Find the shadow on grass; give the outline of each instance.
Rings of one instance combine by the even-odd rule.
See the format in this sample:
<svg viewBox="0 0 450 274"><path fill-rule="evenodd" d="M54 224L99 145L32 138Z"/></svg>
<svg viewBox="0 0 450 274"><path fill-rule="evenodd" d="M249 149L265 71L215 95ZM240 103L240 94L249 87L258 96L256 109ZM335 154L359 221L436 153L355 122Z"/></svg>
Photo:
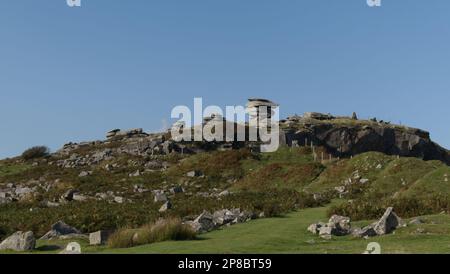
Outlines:
<svg viewBox="0 0 450 274"><path fill-rule="evenodd" d="M38 251L44 251L42 252L49 251L55 251L63 249L63 247L56 245L43 245L45 246L41 246L35 249Z"/></svg>

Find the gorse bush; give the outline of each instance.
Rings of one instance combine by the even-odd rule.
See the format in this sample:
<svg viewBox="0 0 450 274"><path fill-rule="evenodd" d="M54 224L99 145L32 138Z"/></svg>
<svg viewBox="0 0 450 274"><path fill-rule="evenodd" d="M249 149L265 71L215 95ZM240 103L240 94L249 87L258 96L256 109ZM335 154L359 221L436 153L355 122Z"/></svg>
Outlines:
<svg viewBox="0 0 450 274"><path fill-rule="evenodd" d="M170 218L166 219L161 219L151 224L145 225L138 229L120 229L111 236L108 241L108 246L112 248L126 248L134 246L142 245L171 240L177 241L188 240L192 240L196 238L196 234L190 226L183 224L179 218Z"/></svg>
<svg viewBox="0 0 450 274"><path fill-rule="evenodd" d="M40 158L47 156L50 152L50 150L48 147L44 146L36 146L26 150L22 153L22 157L24 160L28 160Z"/></svg>

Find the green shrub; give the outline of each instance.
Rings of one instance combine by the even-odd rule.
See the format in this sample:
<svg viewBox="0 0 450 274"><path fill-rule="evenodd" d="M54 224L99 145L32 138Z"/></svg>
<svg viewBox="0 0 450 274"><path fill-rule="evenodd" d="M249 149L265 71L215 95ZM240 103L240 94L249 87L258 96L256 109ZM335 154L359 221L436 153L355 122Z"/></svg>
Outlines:
<svg viewBox="0 0 450 274"><path fill-rule="evenodd" d="M25 150L22 154L22 158L25 160L30 160L44 157L49 155L50 151L50 150L48 147L44 146L36 146Z"/></svg>

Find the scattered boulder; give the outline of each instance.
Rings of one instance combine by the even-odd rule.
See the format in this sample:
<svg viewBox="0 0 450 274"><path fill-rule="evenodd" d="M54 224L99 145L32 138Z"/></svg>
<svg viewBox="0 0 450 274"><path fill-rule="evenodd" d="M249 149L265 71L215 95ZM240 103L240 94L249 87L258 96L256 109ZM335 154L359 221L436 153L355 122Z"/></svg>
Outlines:
<svg viewBox="0 0 450 274"><path fill-rule="evenodd" d="M403 226L403 222L400 217L395 214L392 207L389 207L386 211L382 217L376 222L366 227L359 229L354 230L352 234L357 237L369 237L385 235L391 233L399 227Z"/></svg>
<svg viewBox="0 0 450 274"><path fill-rule="evenodd" d="M218 197L222 197L227 196L231 194L230 191L226 190L223 191L218 194Z"/></svg>
<svg viewBox="0 0 450 274"><path fill-rule="evenodd" d="M81 249L81 245L80 244L76 242L71 242L73 243L69 243L64 250L59 253L60 254L80 254L82 253Z"/></svg>
<svg viewBox="0 0 450 274"><path fill-rule="evenodd" d="M216 226L220 226L225 225L231 223L239 217L239 212L234 212L227 209L223 209L225 210L221 210L214 212L213 217L213 221Z"/></svg>
<svg viewBox="0 0 450 274"><path fill-rule="evenodd" d="M355 237L359 237L364 238L377 236L377 234L371 225L363 228L356 228L352 231L352 235Z"/></svg>
<svg viewBox="0 0 450 274"><path fill-rule="evenodd" d="M167 196L162 192L156 192L154 197L154 201L155 203L160 202L167 202L168 200Z"/></svg>
<svg viewBox="0 0 450 274"><path fill-rule="evenodd" d="M58 222L54 224L51 226L51 230L47 232L44 236L39 239L44 240L49 240L63 238L67 239L69 238L86 237L79 230L73 227L72 227L61 221L58 221Z"/></svg>
<svg viewBox="0 0 450 274"><path fill-rule="evenodd" d="M329 219L328 226L332 228L332 234L338 236L343 236L347 235L351 233L351 229L350 218L336 215L334 215Z"/></svg>
<svg viewBox="0 0 450 274"><path fill-rule="evenodd" d="M173 194L183 193L184 191L184 190L181 186L177 186L172 188L171 187L170 192Z"/></svg>
<svg viewBox="0 0 450 274"><path fill-rule="evenodd" d="M310 225L307 230L314 234L318 234L322 238L327 239L331 239L332 236L343 236L351 234L351 229L350 218L336 215L334 215L329 219L328 223L324 223L320 222L315 224Z"/></svg>
<svg viewBox="0 0 450 274"><path fill-rule="evenodd" d="M101 230L96 232L90 233L89 238L90 245L102 245L106 244L109 238L109 237L112 233L111 231Z"/></svg>
<svg viewBox="0 0 450 274"><path fill-rule="evenodd" d="M161 213L165 212L171 209L172 207L172 205L170 201L168 199L168 201L163 204L163 205L159 210L160 214Z"/></svg>
<svg viewBox="0 0 450 274"><path fill-rule="evenodd" d="M311 224L308 228L307 230L312 233L315 234L319 234L321 228L327 226L327 224L326 223L318 222L320 223Z"/></svg>
<svg viewBox="0 0 450 274"><path fill-rule="evenodd" d="M33 232L29 231L30 232L26 232L18 231L7 238L2 242L0 244L0 250L11 250L20 252L33 250L35 248L36 240Z"/></svg>
<svg viewBox="0 0 450 274"><path fill-rule="evenodd" d="M206 211L205 210L202 214L197 217L194 221L188 222L186 223L191 226L194 231L198 233L203 233L207 232L212 231L215 227L212 214Z"/></svg>
<svg viewBox="0 0 450 274"><path fill-rule="evenodd" d="M80 178L85 177L92 175L93 172L91 171L82 171L79 175Z"/></svg>
<svg viewBox="0 0 450 274"><path fill-rule="evenodd" d="M186 174L187 177L191 177L191 178L195 177L199 177L203 175L201 171L194 170L196 171L191 171Z"/></svg>
<svg viewBox="0 0 450 274"><path fill-rule="evenodd" d="M69 190L64 194L61 196L61 200L64 201L72 201L73 199L74 194L79 192L77 191L79 190L70 189L72 190Z"/></svg>
<svg viewBox="0 0 450 274"><path fill-rule="evenodd" d="M89 198L86 196L78 193L74 193L76 194L73 194L73 200L76 201L82 202L87 200Z"/></svg>
<svg viewBox="0 0 450 274"><path fill-rule="evenodd" d="M373 227L377 235L383 235L388 234L392 232L402 225L402 220L394 212L392 207L389 207L379 221L373 224Z"/></svg>
<svg viewBox="0 0 450 274"><path fill-rule="evenodd" d="M123 197L119 196L115 196L114 198L114 202L120 204L124 203L125 201L125 199Z"/></svg>

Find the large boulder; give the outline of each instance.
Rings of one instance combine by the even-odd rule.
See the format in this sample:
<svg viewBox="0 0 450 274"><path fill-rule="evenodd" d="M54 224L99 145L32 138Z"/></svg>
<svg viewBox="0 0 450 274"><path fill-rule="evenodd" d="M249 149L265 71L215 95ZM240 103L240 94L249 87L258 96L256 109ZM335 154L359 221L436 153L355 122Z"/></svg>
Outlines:
<svg viewBox="0 0 450 274"><path fill-rule="evenodd" d="M203 233L211 231L215 228L215 225L213 220L214 218L212 214L206 211L205 210L202 214L197 217L194 221L188 222L186 223L191 226L194 231L198 233Z"/></svg>
<svg viewBox="0 0 450 274"><path fill-rule="evenodd" d="M58 222L52 225L51 230L47 232L44 236L39 239L44 240L48 240L62 238L68 239L69 238L85 237L85 235L81 233L77 228L72 227L61 221L58 221Z"/></svg>
<svg viewBox="0 0 450 274"><path fill-rule="evenodd" d="M378 222L374 223L373 227L377 235L383 235L388 234L392 232L402 225L402 219L397 216L392 207L389 207L384 214Z"/></svg>
<svg viewBox="0 0 450 274"><path fill-rule="evenodd" d="M82 253L81 249L81 245L79 243L75 242L72 242L68 244L64 250L59 253L60 254L71 255L80 254Z"/></svg>
<svg viewBox="0 0 450 274"><path fill-rule="evenodd" d="M35 248L36 240L33 232L29 231L30 232L26 232L18 231L6 239L1 243L0 244L0 250L10 250L22 252L23 251L30 251L34 249Z"/></svg>
<svg viewBox="0 0 450 274"><path fill-rule="evenodd" d="M328 226L332 228L332 234L338 236L343 236L347 235L351 233L351 229L350 218L336 215L334 215L329 219Z"/></svg>
<svg viewBox="0 0 450 274"><path fill-rule="evenodd" d="M238 212L234 211L234 212L227 209L223 209L225 210L219 210L213 213L213 221L216 226L220 226L225 225L231 223L239 217L240 212Z"/></svg>
<svg viewBox="0 0 450 274"><path fill-rule="evenodd" d="M163 213L171 209L172 207L172 202L171 204L170 200L169 200L163 204L159 210L160 213Z"/></svg>
<svg viewBox="0 0 450 274"><path fill-rule="evenodd" d="M380 236L392 233L395 230L403 225L403 222L401 218L397 216L392 207L389 207L378 221L372 224L361 229L356 229L351 233L355 236L360 237L367 237Z"/></svg>
<svg viewBox="0 0 450 274"><path fill-rule="evenodd" d="M318 234L322 238L329 239L333 236L342 236L349 235L352 231L351 229L350 218L342 216L334 215L329 219L328 223L321 223L321 222L310 225L307 230L314 234Z"/></svg>
<svg viewBox="0 0 450 274"><path fill-rule="evenodd" d="M101 230L96 232L90 233L89 238L90 245L102 245L106 244L109 238L109 236L113 233L110 231Z"/></svg>

